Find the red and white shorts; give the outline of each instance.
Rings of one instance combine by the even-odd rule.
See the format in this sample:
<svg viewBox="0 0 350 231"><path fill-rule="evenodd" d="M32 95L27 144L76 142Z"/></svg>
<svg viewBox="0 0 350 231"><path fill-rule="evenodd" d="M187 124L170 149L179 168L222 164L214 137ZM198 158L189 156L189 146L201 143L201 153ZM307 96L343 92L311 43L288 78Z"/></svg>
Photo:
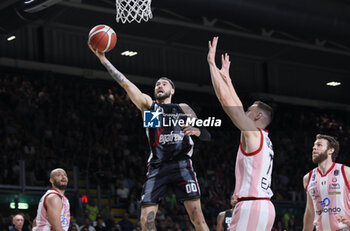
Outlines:
<svg viewBox="0 0 350 231"><path fill-rule="evenodd" d="M237 203L234 209L230 226L228 230L231 231L271 231L274 223L275 217L275 210L274 206L270 200L244 200Z"/></svg>

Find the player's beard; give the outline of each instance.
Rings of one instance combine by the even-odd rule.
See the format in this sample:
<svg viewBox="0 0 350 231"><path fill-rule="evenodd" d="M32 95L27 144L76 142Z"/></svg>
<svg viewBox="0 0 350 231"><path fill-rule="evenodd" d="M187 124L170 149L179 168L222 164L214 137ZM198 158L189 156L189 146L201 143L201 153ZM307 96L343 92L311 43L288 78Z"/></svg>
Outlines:
<svg viewBox="0 0 350 231"><path fill-rule="evenodd" d="M156 100L158 100L162 101L171 96L169 95L171 94L169 90L168 92L164 93L163 94L163 95L158 97L156 92L154 95Z"/></svg>
<svg viewBox="0 0 350 231"><path fill-rule="evenodd" d="M53 180L53 185L60 190L65 190L67 186L66 184L63 184L59 181L57 181Z"/></svg>
<svg viewBox="0 0 350 231"><path fill-rule="evenodd" d="M319 164L325 160L327 159L327 150L321 153L318 153L320 154L311 160L316 164Z"/></svg>

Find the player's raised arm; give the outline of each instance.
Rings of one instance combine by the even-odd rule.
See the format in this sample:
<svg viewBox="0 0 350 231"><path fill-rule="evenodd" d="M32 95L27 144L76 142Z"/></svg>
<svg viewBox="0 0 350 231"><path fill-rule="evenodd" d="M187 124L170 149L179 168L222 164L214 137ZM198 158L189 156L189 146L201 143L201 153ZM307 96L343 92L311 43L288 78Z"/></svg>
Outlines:
<svg viewBox="0 0 350 231"><path fill-rule="evenodd" d="M221 102L225 100L229 100L230 94L229 89L227 85L220 75L220 71L217 67L215 61L216 49L217 45L218 37L214 37L212 43L210 40L208 46L209 46L209 50L207 60L208 62L211 75L211 78L215 93L219 100ZM230 99L233 100L233 99L234 98Z"/></svg>
<svg viewBox="0 0 350 231"><path fill-rule="evenodd" d="M220 71L217 67L215 62L216 46L217 48L218 37L214 37L212 41L209 41L208 63L209 65L212 83L216 94L223 108L226 113L237 127L248 136L251 134L259 136L258 130L255 125L253 121L247 117L244 111L243 106L232 84L231 80L229 76L229 71L230 63L228 55L222 56L222 68Z"/></svg>
<svg viewBox="0 0 350 231"><path fill-rule="evenodd" d="M110 61L106 58L104 53L97 50L94 50L89 44L89 47L99 59L108 71L114 80L119 83L120 86L124 88L131 100L141 111L147 109L149 109L152 104L152 100L151 97L143 93L129 80L109 62Z"/></svg>
<svg viewBox="0 0 350 231"><path fill-rule="evenodd" d="M303 227L303 231L313 231L314 227L313 223L314 219L314 209L312 199L309 193L307 192L306 191L307 196L307 200L306 205L303 222L304 222ZM303 183L305 189L307 185L309 178L309 174L306 174L303 179Z"/></svg>

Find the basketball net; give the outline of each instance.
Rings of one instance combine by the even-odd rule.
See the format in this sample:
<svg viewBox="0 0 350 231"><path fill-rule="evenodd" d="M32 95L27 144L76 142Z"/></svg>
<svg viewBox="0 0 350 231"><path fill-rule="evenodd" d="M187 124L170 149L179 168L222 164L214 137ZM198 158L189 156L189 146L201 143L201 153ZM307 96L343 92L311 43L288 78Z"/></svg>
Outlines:
<svg viewBox="0 0 350 231"><path fill-rule="evenodd" d="M147 21L153 17L151 9L151 0L116 0L116 20L117 22L121 21L122 23L126 23L126 22L130 23L134 21L138 23L142 21Z"/></svg>

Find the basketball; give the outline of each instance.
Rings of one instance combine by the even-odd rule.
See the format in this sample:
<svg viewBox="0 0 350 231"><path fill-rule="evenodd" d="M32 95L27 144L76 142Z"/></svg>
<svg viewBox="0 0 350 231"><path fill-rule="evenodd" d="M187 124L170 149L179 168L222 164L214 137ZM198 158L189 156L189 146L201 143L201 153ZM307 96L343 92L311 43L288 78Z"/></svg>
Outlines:
<svg viewBox="0 0 350 231"><path fill-rule="evenodd" d="M112 28L106 25L98 25L96 26L90 30L89 34L88 43L89 44L91 45L93 49L96 49L101 52L107 52L114 48L116 44L117 40L117 38L116 34Z"/></svg>

